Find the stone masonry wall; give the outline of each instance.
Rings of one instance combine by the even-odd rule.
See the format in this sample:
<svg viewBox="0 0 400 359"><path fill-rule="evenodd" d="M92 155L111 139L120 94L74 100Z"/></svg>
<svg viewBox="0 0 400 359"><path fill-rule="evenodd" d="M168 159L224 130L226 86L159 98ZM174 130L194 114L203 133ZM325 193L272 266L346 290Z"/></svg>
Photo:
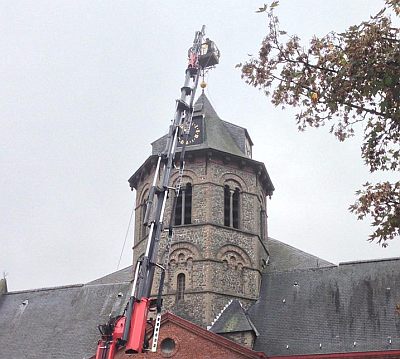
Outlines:
<svg viewBox="0 0 400 359"><path fill-rule="evenodd" d="M250 349L252 349L254 344L255 336L253 332L247 331L249 332L242 332L228 333L222 334L222 336L237 343L242 345Z"/></svg>
<svg viewBox="0 0 400 359"><path fill-rule="evenodd" d="M261 278L262 260L266 260L267 256L261 236L260 209L266 202L255 172L251 167L236 164L232 162L201 156L186 162L183 184L192 183L192 220L190 225L176 226L174 230L174 237L169 255L169 263L164 290L164 303L163 308L195 323L204 326L208 325L230 300L236 298L244 305L250 305L258 298ZM138 186L135 217L134 263L144 251L147 241L141 229L142 199L152 179L151 170ZM231 189L240 188L240 197L239 230L224 226L224 185L229 185ZM185 285L184 298L177 301L177 276L181 273L185 274ZM166 234L163 233L159 248L159 263L163 264L166 254ZM170 215L171 201L168 201L163 223L168 223ZM153 286L153 294L157 292L160 275L156 274ZM172 173L171 186L177 181L177 173Z"/></svg>

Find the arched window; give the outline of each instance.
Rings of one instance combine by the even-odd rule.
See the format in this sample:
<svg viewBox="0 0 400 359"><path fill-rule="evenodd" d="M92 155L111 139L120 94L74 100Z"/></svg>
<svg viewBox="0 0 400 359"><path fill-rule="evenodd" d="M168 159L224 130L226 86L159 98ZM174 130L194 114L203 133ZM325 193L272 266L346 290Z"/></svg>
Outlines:
<svg viewBox="0 0 400 359"><path fill-rule="evenodd" d="M189 183L187 183L186 186L182 187L178 196L175 209L175 219L174 224L177 225L191 224L192 204L192 185Z"/></svg>
<svg viewBox="0 0 400 359"><path fill-rule="evenodd" d="M185 285L185 274L181 273L177 275L177 300L179 301L184 299Z"/></svg>
<svg viewBox="0 0 400 359"><path fill-rule="evenodd" d="M224 188L224 225L226 226L230 226L230 190L228 185L225 185Z"/></svg>
<svg viewBox="0 0 400 359"><path fill-rule="evenodd" d="M224 225L235 228L239 229L240 207L240 192L238 188L235 188L233 191L228 185L224 185Z"/></svg>
<svg viewBox="0 0 400 359"><path fill-rule="evenodd" d="M239 201L240 201L239 195L239 190L240 189L236 188L232 195L232 227L238 229L239 227L239 205L240 205Z"/></svg>
<svg viewBox="0 0 400 359"><path fill-rule="evenodd" d="M141 216L140 214L141 226L141 230L140 235L141 233L141 238L144 238L148 233L148 228L144 223L147 207L147 200L148 192L147 190L143 196L143 197L140 210Z"/></svg>

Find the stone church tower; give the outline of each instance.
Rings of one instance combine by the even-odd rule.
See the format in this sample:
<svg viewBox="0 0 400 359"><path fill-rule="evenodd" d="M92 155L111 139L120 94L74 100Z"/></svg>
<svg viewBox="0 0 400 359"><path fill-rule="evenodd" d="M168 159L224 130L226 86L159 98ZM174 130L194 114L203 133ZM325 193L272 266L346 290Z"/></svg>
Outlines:
<svg viewBox="0 0 400 359"><path fill-rule="evenodd" d="M187 144L185 157L186 161L181 193L177 200L174 224L174 238L171 244L169 262L164 289L164 303L163 308L202 326L209 326L218 313L233 299L238 299L246 307L258 299L262 273L267 263L269 255L266 248L267 232L267 197L272 195L274 188L264 164L252 159L252 142L246 129L224 121L219 118L206 96L202 94L195 104L190 138ZM129 181L132 188L137 191L136 202L134 244L134 264L144 252L147 236L146 228L142 224L148 192L153 176L158 153L165 148L166 135L152 143L152 154L132 176ZM164 263L166 253L164 236L161 241L159 252L159 263ZM174 186L178 178L177 170L172 176L170 185ZM164 217L164 224L168 225L171 203ZM154 295L158 285L155 277Z"/></svg>

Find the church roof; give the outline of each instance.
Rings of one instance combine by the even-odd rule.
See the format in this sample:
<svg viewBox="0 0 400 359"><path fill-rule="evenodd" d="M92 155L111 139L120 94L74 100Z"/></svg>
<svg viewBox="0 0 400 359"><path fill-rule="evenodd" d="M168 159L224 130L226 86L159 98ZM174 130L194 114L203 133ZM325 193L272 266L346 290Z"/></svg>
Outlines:
<svg viewBox="0 0 400 359"><path fill-rule="evenodd" d="M269 272L294 270L312 268L327 267L336 266L336 265L318 257L282 242L272 238L268 238L267 245L267 249L270 255L267 270Z"/></svg>
<svg viewBox="0 0 400 359"><path fill-rule="evenodd" d="M122 313L130 292L131 282L120 282L118 283L86 284L5 293L0 296L0 358L27 359L51 358L64 359L85 359L90 358L95 354L97 343L100 337L97 326L108 321L110 313L114 316Z"/></svg>
<svg viewBox="0 0 400 359"><path fill-rule="evenodd" d="M86 284L89 284L87 285L102 284L121 283L128 282L132 281L134 277L134 267L135 266L131 265L130 266L109 274L103 277L97 279Z"/></svg>
<svg viewBox="0 0 400 359"><path fill-rule="evenodd" d="M246 157L245 152L245 143L246 135L251 143L251 140L246 129L228 122L222 120L216 112L206 95L202 93L197 100L194 107L193 117L200 116L204 116L204 138L202 143L197 145L191 145L186 147L186 151L189 151L209 148L234 155L244 157ZM167 136L165 135L152 143L152 154L155 155L163 151L166 143Z"/></svg>
<svg viewBox="0 0 400 359"><path fill-rule="evenodd" d="M272 262L263 275L259 299L246 313L236 299L229 304L215 322L210 331L214 333L228 333L254 330L257 336L254 350L264 352L269 356L280 356L356 352L388 351L400 348L400 258L381 260L342 263L335 267L319 261L319 267L315 265L315 257L275 240L269 240L269 249L277 262L284 261L289 257L292 264L297 258L304 263L298 267L287 264L280 267ZM45 358L74 359L92 358L99 336L97 325L106 322L110 314L114 315L122 313L130 292L132 267L131 266L86 284L4 293L0 296L0 358L27 359Z"/></svg>
<svg viewBox="0 0 400 359"><path fill-rule="evenodd" d="M394 259L343 263L338 266L319 268L313 268L280 272L270 272L263 275L259 301L249 310L249 316L260 333L255 343L255 350L266 352L267 356L280 355L289 355L377 351L382 351L400 348L400 258Z"/></svg>
<svg viewBox="0 0 400 359"><path fill-rule="evenodd" d="M258 335L258 331L254 326L241 304L238 300L234 299L227 306L217 318L209 330L214 333L220 334L227 333L239 332L254 331L255 334Z"/></svg>

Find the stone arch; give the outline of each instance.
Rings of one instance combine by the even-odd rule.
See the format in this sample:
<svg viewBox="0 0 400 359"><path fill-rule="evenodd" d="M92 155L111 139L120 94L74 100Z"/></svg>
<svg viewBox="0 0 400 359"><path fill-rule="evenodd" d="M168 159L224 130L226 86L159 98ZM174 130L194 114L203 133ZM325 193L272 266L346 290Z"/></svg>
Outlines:
<svg viewBox="0 0 400 359"><path fill-rule="evenodd" d="M171 245L170 258L178 259L179 255L183 253L185 260L188 260L189 258L194 259L201 259L202 257L201 252L198 247L194 244L189 242L183 241L182 242L174 243Z"/></svg>
<svg viewBox="0 0 400 359"><path fill-rule="evenodd" d="M147 206L147 201L150 187L147 183L144 188L142 188L141 194L137 203L137 207L135 208L138 210L136 213L139 222L137 223L138 229L139 240L141 240L145 238L148 234L148 227L143 225L143 224L145 217Z"/></svg>
<svg viewBox="0 0 400 359"><path fill-rule="evenodd" d="M149 183L145 183L142 188L140 193L139 198L138 204L139 206L147 200L148 194L150 188L150 184Z"/></svg>
<svg viewBox="0 0 400 359"><path fill-rule="evenodd" d="M182 178L182 183L191 183L192 185L198 183L198 177L196 173L193 170L185 169L184 174ZM170 183L173 185L171 186L175 186L179 178L179 172L175 172L175 173L171 175L171 178Z"/></svg>
<svg viewBox="0 0 400 359"><path fill-rule="evenodd" d="M239 247L235 245L227 245L222 247L218 253L217 257L223 264L223 287L226 292L244 294L246 290L245 282L246 274L246 268L250 266L251 262L249 257L246 252Z"/></svg>
<svg viewBox="0 0 400 359"><path fill-rule="evenodd" d="M183 241L179 241L181 242L171 244L170 256L169 261L173 264L177 264L179 259L179 255L183 253L184 261L189 262L190 265L195 260L202 259L201 251L196 245L189 242ZM164 263L164 259L166 254L165 250L162 255L162 263Z"/></svg>
<svg viewBox="0 0 400 359"><path fill-rule="evenodd" d="M248 191L248 187L245 180L243 178L236 174L229 172L225 172L220 178L220 183L224 185L228 185L233 188L238 187L241 192L244 191Z"/></svg>
<svg viewBox="0 0 400 359"><path fill-rule="evenodd" d="M235 265L238 267L240 263L242 267L252 267L252 261L249 255L243 249L235 245L229 244L220 248L217 255L217 259L226 263L231 266Z"/></svg>
<svg viewBox="0 0 400 359"><path fill-rule="evenodd" d="M171 290L176 292L177 286L178 275L182 273L185 275L186 287L188 289L192 288L193 284L193 261L202 257L199 248L195 245L191 243L187 242L180 242L172 244L171 249L169 260L169 269L167 272L167 285ZM166 254L164 251L164 256Z"/></svg>

